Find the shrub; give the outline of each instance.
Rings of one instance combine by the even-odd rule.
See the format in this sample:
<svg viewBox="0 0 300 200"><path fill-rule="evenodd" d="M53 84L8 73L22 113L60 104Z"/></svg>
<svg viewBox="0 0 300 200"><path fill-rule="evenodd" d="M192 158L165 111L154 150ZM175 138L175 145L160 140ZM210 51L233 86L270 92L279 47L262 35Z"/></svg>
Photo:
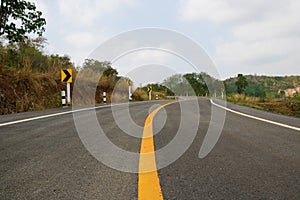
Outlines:
<svg viewBox="0 0 300 200"><path fill-rule="evenodd" d="M140 89L137 89L133 92L132 97L134 101L141 101L146 100L148 99L148 95L147 94L144 90Z"/></svg>
<svg viewBox="0 0 300 200"><path fill-rule="evenodd" d="M285 98L286 106L290 108L293 112L294 111L298 113L300 113L300 94L296 94L292 97L289 97Z"/></svg>

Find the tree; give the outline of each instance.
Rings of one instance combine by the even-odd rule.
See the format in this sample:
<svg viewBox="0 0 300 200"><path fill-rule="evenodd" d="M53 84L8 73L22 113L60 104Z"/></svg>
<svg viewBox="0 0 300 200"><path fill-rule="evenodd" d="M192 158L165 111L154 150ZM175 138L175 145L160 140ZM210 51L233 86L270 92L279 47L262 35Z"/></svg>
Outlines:
<svg viewBox="0 0 300 200"><path fill-rule="evenodd" d="M153 91L162 93L166 93L164 94L168 96L173 96L175 95L174 92L173 92L167 87L158 83L152 83L152 84L148 84L148 85L138 89L142 89L144 92L149 93L147 92L148 90L148 86L150 86L151 85L153 90Z"/></svg>
<svg viewBox="0 0 300 200"><path fill-rule="evenodd" d="M111 65L110 62L106 62L108 61L101 62L97 60L91 59L85 59L84 63L83 64L83 69L90 69L96 72L103 73L107 68L107 67Z"/></svg>
<svg viewBox="0 0 300 200"><path fill-rule="evenodd" d="M202 76L202 74L193 73L189 73L182 76L188 81L188 82L191 86L197 96L202 96L206 95L206 93L208 89L206 84Z"/></svg>
<svg viewBox="0 0 300 200"><path fill-rule="evenodd" d="M186 93L190 94L194 94L194 92L188 82L183 76L184 75L179 74L175 74L175 75L169 77L163 81L163 85L169 89L170 91L176 95L182 96L187 94Z"/></svg>
<svg viewBox="0 0 300 200"><path fill-rule="evenodd" d="M245 93L247 96L251 96L264 98L266 97L266 93L264 88L265 87L257 83L249 83L246 89L245 88Z"/></svg>
<svg viewBox="0 0 300 200"><path fill-rule="evenodd" d="M107 64L107 67L103 73L104 76L111 77L115 77L116 78L118 74L117 70L111 67L110 63L108 66Z"/></svg>
<svg viewBox="0 0 300 200"><path fill-rule="evenodd" d="M45 19L41 17L42 12L36 11L36 7L34 3L23 0L1 0L0 11L0 36L8 39L10 43L19 42L23 42L25 37L26 38L28 37L24 34L31 33L37 33L40 37L45 30L44 27L46 23Z"/></svg>
<svg viewBox="0 0 300 200"><path fill-rule="evenodd" d="M237 88L237 92L240 94L242 94L245 90L245 89L248 85L248 83L246 79L247 78L242 75L244 74L238 74L238 79L235 84L236 84Z"/></svg>

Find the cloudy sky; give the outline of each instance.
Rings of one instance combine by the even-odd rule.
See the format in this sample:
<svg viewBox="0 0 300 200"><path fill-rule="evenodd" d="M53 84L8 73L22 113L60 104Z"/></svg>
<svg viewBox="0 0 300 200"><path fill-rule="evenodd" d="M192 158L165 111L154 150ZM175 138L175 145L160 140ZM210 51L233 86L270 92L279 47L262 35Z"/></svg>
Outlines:
<svg viewBox="0 0 300 200"><path fill-rule="evenodd" d="M45 51L49 53L65 54L70 56L76 65L80 65L84 59L88 57L93 50L106 40L117 34L134 29L146 27L156 27L169 29L177 31L191 38L203 47L215 63L222 79L235 76L239 73L248 74L285 75L300 75L300 0L294 0L195 0L119 0L33 0L46 19L47 23L45 36L48 40L48 45ZM162 56L152 56L158 58Z"/></svg>

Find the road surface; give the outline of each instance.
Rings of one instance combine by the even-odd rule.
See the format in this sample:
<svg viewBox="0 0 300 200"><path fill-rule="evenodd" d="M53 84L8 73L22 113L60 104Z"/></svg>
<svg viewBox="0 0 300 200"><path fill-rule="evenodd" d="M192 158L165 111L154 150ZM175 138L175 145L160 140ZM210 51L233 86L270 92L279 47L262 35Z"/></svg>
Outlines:
<svg viewBox="0 0 300 200"><path fill-rule="evenodd" d="M199 98L200 121L196 137L191 145L179 159L165 168L157 170L159 185L163 199L300 199L300 131L280 126L226 111L226 119L221 136L213 149L204 159L200 159L198 155L211 118L211 102L205 98ZM65 109L55 109L0 116L0 199L138 199L139 183L139 174L121 172L104 165L92 156L82 143L76 129L71 112L28 121L19 121L30 118L71 111L71 108ZM155 149L160 149L169 143L176 135L180 122L181 111L178 102L166 106L153 117L153 132L162 128L153 138ZM114 144L127 151L139 153L142 139L133 137L125 133L117 126L110 106L96 108L96 113L99 122L108 137ZM228 104L228 108L253 116L295 127L300 127L300 119L296 118L283 116L240 106ZM144 127L146 119L154 109L170 101L153 101L130 104L130 114L133 121L140 127ZM192 121L196 111L192 107L185 117ZM164 117L160 115L167 115L164 127L158 127L157 122ZM115 111L124 109L122 105L113 107ZM184 101L184 105L189 106L189 101ZM6 124L15 121L20 123ZM155 183L149 182L150 187Z"/></svg>

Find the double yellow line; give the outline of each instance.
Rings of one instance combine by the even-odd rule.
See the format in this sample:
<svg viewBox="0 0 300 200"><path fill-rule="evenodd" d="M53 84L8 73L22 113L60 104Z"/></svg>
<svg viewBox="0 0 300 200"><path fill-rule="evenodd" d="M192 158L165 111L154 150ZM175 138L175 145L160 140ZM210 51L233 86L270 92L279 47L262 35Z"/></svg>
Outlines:
<svg viewBox="0 0 300 200"><path fill-rule="evenodd" d="M162 200L163 198L156 166L155 153L153 134L153 127L152 123L155 115L159 112L160 109L171 104L175 103L177 102L172 102L162 105L154 110L154 111L150 113L146 119L144 127L143 134L140 151L139 167L138 182L138 200Z"/></svg>

